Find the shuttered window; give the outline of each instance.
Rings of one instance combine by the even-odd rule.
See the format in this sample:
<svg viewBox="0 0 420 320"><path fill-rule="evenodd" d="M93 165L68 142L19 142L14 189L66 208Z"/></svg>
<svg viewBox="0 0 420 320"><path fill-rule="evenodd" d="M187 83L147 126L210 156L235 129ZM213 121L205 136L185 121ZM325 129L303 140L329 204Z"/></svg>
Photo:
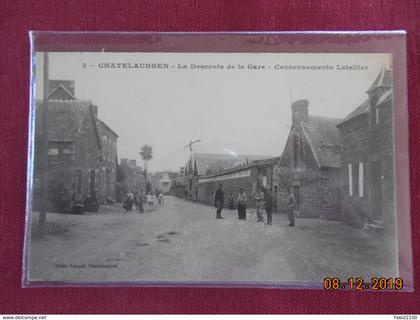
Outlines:
<svg viewBox="0 0 420 320"><path fill-rule="evenodd" d="M348 166L348 181L349 191L349 195L352 196L353 194L353 179L352 168L352 164L349 163Z"/></svg>
<svg viewBox="0 0 420 320"><path fill-rule="evenodd" d="M364 196L364 164L365 163L361 162L359 164L358 177L359 183L359 196L362 197Z"/></svg>

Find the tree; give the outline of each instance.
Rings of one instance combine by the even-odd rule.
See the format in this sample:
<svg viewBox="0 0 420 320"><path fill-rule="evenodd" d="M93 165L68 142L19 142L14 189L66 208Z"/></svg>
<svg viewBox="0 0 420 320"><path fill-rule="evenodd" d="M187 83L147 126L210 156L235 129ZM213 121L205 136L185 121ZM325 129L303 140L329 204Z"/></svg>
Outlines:
<svg viewBox="0 0 420 320"><path fill-rule="evenodd" d="M153 157L153 151L152 147L148 145L144 145L141 149L140 153L139 154L141 155L144 162L144 169L145 179L147 182L147 173L148 163Z"/></svg>

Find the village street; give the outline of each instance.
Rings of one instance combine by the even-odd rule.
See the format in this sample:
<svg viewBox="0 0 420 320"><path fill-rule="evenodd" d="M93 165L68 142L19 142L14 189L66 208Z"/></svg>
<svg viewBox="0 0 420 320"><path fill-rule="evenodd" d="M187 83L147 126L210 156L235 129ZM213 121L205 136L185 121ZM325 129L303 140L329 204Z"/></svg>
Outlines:
<svg viewBox="0 0 420 320"><path fill-rule="evenodd" d="M343 279L359 276L369 279L373 276L397 276L385 271L394 269L393 239L388 239L385 232L355 229L342 223L317 219L297 219L295 227L288 227L285 214L274 214L272 226L256 222L255 210L249 210L246 221L238 220L236 211L223 210L224 220L216 220L214 207L167 196L165 206L160 207L156 204L142 214L136 212L126 213L118 205L102 206L100 212L81 215L47 214L47 232L42 239L36 235L38 212L33 213L33 231L30 246L30 280L71 281L143 281L253 281L257 282L300 281L320 282L326 276L338 276Z"/></svg>

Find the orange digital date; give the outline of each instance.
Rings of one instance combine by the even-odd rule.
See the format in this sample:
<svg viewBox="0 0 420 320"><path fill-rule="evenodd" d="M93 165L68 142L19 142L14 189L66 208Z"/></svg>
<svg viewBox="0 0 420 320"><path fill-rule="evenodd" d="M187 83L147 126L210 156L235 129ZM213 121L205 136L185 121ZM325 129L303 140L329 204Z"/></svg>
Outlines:
<svg viewBox="0 0 420 320"><path fill-rule="evenodd" d="M402 278L371 277L370 282L365 281L362 277L356 277L347 279L347 281L342 281L336 277L325 277L323 283L323 288L326 290L341 290L343 289L360 291L365 290L374 290L378 291L389 290L402 290L404 286L404 282Z"/></svg>

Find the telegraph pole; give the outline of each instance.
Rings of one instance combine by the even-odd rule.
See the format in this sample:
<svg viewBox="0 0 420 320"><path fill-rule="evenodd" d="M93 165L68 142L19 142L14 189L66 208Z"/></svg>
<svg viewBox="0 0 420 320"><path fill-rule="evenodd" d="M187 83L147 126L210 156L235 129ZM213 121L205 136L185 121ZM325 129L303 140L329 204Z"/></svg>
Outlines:
<svg viewBox="0 0 420 320"><path fill-rule="evenodd" d="M190 140L189 144L184 147L184 149L190 149L191 154L193 151L192 146L193 144L201 142L201 140L199 139L194 141Z"/></svg>
<svg viewBox="0 0 420 320"><path fill-rule="evenodd" d="M49 60L48 53L44 51L43 68L43 102L41 110L42 132L40 149L35 151L40 151L40 156L39 158L40 164L39 168L41 189L41 203L39 215L39 234L42 238L45 232L46 218L47 205L48 199L48 180L47 176L48 170L48 141L49 143L48 134L47 118L48 108L49 80Z"/></svg>

